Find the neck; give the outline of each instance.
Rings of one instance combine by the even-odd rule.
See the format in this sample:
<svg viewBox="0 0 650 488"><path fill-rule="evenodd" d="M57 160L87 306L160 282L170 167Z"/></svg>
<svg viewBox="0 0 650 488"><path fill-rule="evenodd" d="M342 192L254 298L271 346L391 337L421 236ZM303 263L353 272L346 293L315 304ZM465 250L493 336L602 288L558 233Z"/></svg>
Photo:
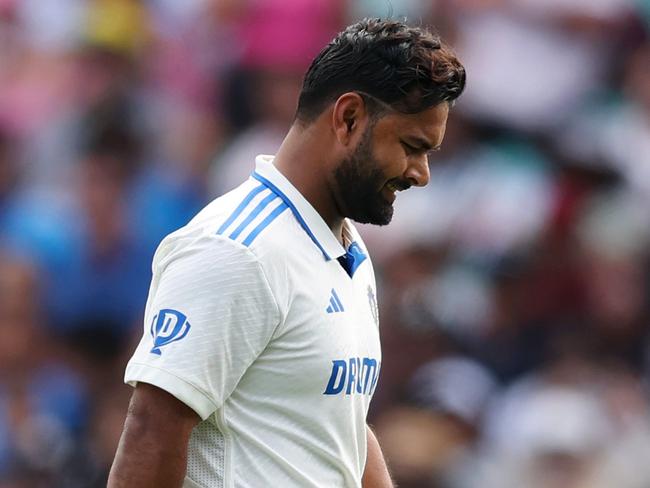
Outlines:
<svg viewBox="0 0 650 488"><path fill-rule="evenodd" d="M292 184L313 207L320 215L340 242L342 242L343 217L337 207L329 184L330 180L331 163L326 159L329 154L326 145L327 141L323 140L322 134L312 126L304 128L293 124L275 156L274 165Z"/></svg>

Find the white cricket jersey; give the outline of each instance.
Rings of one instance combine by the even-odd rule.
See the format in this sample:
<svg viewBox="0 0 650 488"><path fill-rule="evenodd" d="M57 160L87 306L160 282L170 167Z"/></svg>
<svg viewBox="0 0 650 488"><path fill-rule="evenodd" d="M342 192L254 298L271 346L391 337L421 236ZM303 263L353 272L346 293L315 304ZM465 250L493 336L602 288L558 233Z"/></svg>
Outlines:
<svg viewBox="0 0 650 488"><path fill-rule="evenodd" d="M222 488L257 488L360 487L366 459L366 415L377 381L381 362L374 273L363 242L349 221L344 224L344 240L349 244L347 253L318 213L272 164L270 156L259 156L254 174L241 186L210 203L189 224L162 240L153 260L153 276L145 313L144 334L125 371L126 383L147 382L164 389L196 411L202 420L191 434L185 487ZM348 272L339 261L347 259Z"/></svg>

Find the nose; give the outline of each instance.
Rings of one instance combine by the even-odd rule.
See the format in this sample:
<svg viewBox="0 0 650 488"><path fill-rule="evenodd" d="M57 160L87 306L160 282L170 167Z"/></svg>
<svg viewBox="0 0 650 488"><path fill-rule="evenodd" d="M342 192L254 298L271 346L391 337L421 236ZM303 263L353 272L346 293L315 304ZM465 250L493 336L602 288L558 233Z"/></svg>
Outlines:
<svg viewBox="0 0 650 488"><path fill-rule="evenodd" d="M421 156L414 157L410 160L404 176L409 180L412 186L425 186L429 183L430 175L427 153Z"/></svg>

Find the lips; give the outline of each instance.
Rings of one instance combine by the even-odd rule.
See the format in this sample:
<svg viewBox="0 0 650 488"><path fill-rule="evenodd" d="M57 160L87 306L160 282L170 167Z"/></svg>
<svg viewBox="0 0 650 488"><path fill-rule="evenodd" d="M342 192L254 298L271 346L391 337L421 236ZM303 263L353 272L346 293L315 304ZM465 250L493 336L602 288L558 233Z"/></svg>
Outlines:
<svg viewBox="0 0 650 488"><path fill-rule="evenodd" d="M385 184L382 190L382 195L383 193L385 199L391 203L393 203L396 197L396 193L408 189L410 186L410 184L398 181L392 180Z"/></svg>

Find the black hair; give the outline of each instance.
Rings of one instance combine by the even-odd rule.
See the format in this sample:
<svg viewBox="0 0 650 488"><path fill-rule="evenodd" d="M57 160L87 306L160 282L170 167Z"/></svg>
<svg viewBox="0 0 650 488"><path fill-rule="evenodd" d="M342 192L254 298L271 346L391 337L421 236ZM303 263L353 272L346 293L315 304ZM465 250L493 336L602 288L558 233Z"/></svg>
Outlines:
<svg viewBox="0 0 650 488"><path fill-rule="evenodd" d="M436 36L424 28L413 27L396 20L365 19L348 27L337 35L316 57L306 73L299 99L296 120L309 123L319 116L326 107L344 93L357 91L366 93L386 103L401 113L417 113L443 102L451 102L459 97L465 86L466 74L464 68L453 52Z"/></svg>

